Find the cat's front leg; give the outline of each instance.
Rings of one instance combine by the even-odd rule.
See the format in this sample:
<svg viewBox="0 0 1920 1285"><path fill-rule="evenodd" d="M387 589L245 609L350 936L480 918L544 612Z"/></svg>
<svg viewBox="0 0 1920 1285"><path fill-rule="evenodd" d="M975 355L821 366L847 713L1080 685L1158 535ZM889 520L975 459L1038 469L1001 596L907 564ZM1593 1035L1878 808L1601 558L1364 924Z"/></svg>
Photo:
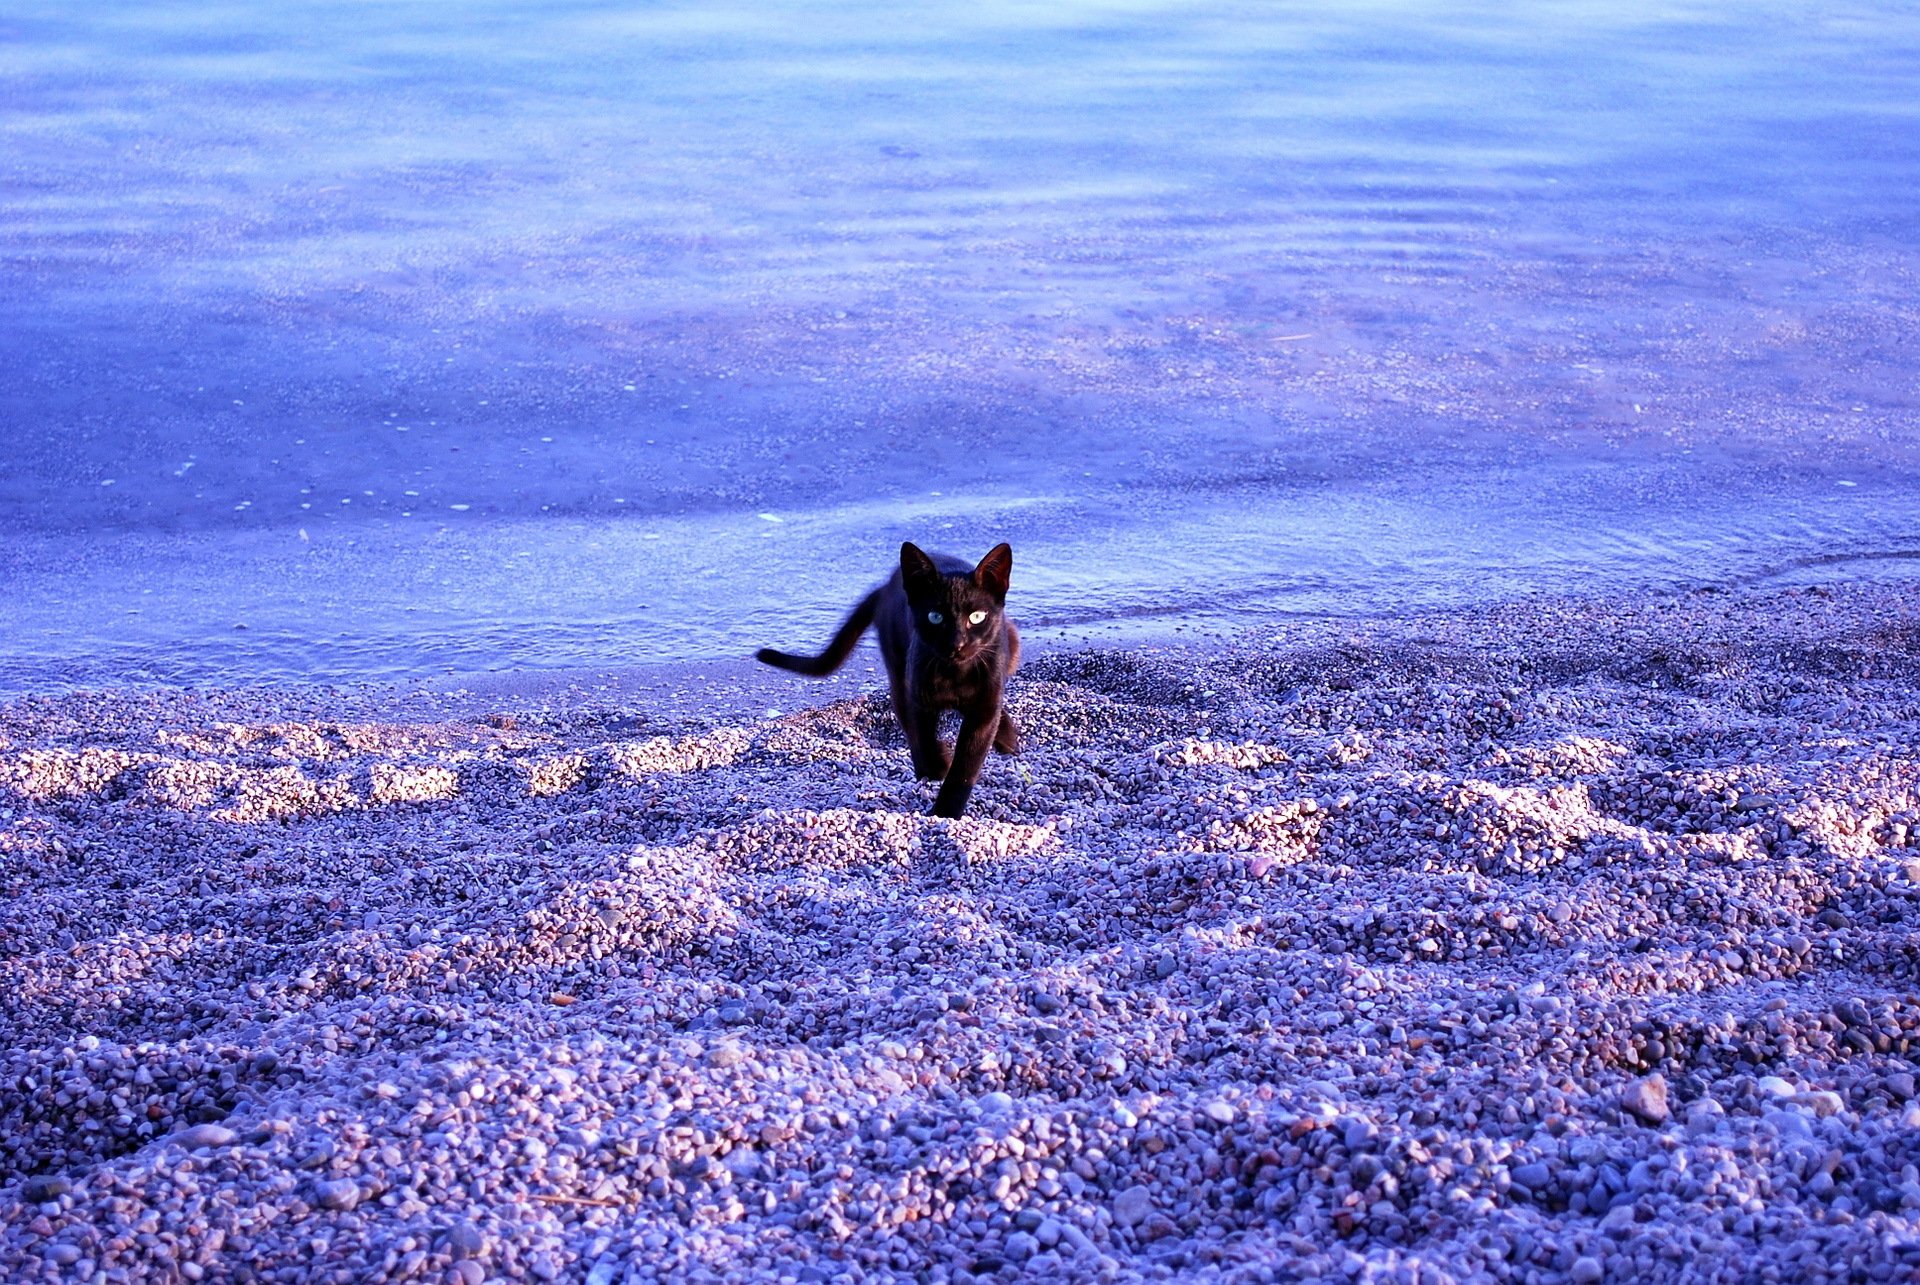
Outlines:
<svg viewBox="0 0 1920 1285"><path fill-rule="evenodd" d="M952 764L945 777L932 810L932 816L958 817L964 812L994 739L999 723L999 712L996 707L985 719L974 715L965 715L956 743Z"/></svg>
<svg viewBox="0 0 1920 1285"><path fill-rule="evenodd" d="M947 776L951 762L950 753L940 739L938 727L938 710L924 709L917 710L904 722L916 777L925 780L938 780Z"/></svg>

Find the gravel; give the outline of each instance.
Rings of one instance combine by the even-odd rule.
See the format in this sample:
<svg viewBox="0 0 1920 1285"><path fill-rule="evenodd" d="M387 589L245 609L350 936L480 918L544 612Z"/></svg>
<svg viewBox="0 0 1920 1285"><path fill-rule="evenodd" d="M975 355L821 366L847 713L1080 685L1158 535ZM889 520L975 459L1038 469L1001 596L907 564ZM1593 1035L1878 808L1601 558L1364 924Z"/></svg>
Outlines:
<svg viewBox="0 0 1920 1285"><path fill-rule="evenodd" d="M1302 623L1228 647L1035 655L1012 693L1028 751L990 763L968 818L932 820L881 696L838 699L777 719L597 706L586 689L526 699L421 690L78 693L0 708L0 1279L494 1281L1329 1279L1579 1281L1909 1279L1920 1265L1920 1102L1914 1101L1920 774L1920 623L1898 586L1513 605L1476 614Z"/></svg>

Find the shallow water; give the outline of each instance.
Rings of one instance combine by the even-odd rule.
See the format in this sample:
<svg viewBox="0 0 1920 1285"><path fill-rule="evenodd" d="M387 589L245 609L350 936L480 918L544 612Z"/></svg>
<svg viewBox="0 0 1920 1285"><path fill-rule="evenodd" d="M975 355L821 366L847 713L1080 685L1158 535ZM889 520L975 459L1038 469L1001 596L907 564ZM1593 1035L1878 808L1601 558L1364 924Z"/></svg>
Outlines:
<svg viewBox="0 0 1920 1285"><path fill-rule="evenodd" d="M1538 592L1905 572L1920 549L1914 290L1920 243L1920 7L1535 6L1206 4L736 4L42 4L27 0L1 16L0 389L0 689L109 681L331 680L705 658L818 641L907 538L964 554L1016 543L1016 614L1045 638L1242 626L1279 614L1399 611Z"/></svg>

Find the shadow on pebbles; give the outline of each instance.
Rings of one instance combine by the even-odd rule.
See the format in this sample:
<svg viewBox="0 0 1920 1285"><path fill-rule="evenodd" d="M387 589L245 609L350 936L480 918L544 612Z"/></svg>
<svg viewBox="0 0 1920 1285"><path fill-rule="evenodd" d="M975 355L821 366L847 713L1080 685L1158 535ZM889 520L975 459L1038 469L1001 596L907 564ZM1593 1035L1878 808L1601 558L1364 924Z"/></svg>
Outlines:
<svg viewBox="0 0 1920 1285"><path fill-rule="evenodd" d="M968 819L935 821L878 696L745 724L664 723L566 701L458 709L458 694L119 693L33 698L0 711L0 1278L370 1281L1337 1279L1562 1281L1909 1279L1920 1269L1920 1113L1912 1062L1920 956L1920 624L1897 590L1860 588L1523 606L1448 618L1305 624L1228 649L1058 653L1036 658L1015 685L1028 753L991 763Z"/></svg>

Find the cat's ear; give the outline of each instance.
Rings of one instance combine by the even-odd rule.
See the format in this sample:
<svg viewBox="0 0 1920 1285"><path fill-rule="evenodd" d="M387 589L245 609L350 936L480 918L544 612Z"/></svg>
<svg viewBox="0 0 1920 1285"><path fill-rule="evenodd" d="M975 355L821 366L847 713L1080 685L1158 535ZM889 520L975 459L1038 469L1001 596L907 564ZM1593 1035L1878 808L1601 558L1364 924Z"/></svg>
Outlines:
<svg viewBox="0 0 1920 1285"><path fill-rule="evenodd" d="M1003 542L990 551L981 561L973 572L974 580L999 600L1004 601L1009 588L1012 565L1012 553L1009 545Z"/></svg>
<svg viewBox="0 0 1920 1285"><path fill-rule="evenodd" d="M911 542L904 542L901 548L901 569L903 581L908 584L923 583L940 578L938 570L930 557Z"/></svg>

